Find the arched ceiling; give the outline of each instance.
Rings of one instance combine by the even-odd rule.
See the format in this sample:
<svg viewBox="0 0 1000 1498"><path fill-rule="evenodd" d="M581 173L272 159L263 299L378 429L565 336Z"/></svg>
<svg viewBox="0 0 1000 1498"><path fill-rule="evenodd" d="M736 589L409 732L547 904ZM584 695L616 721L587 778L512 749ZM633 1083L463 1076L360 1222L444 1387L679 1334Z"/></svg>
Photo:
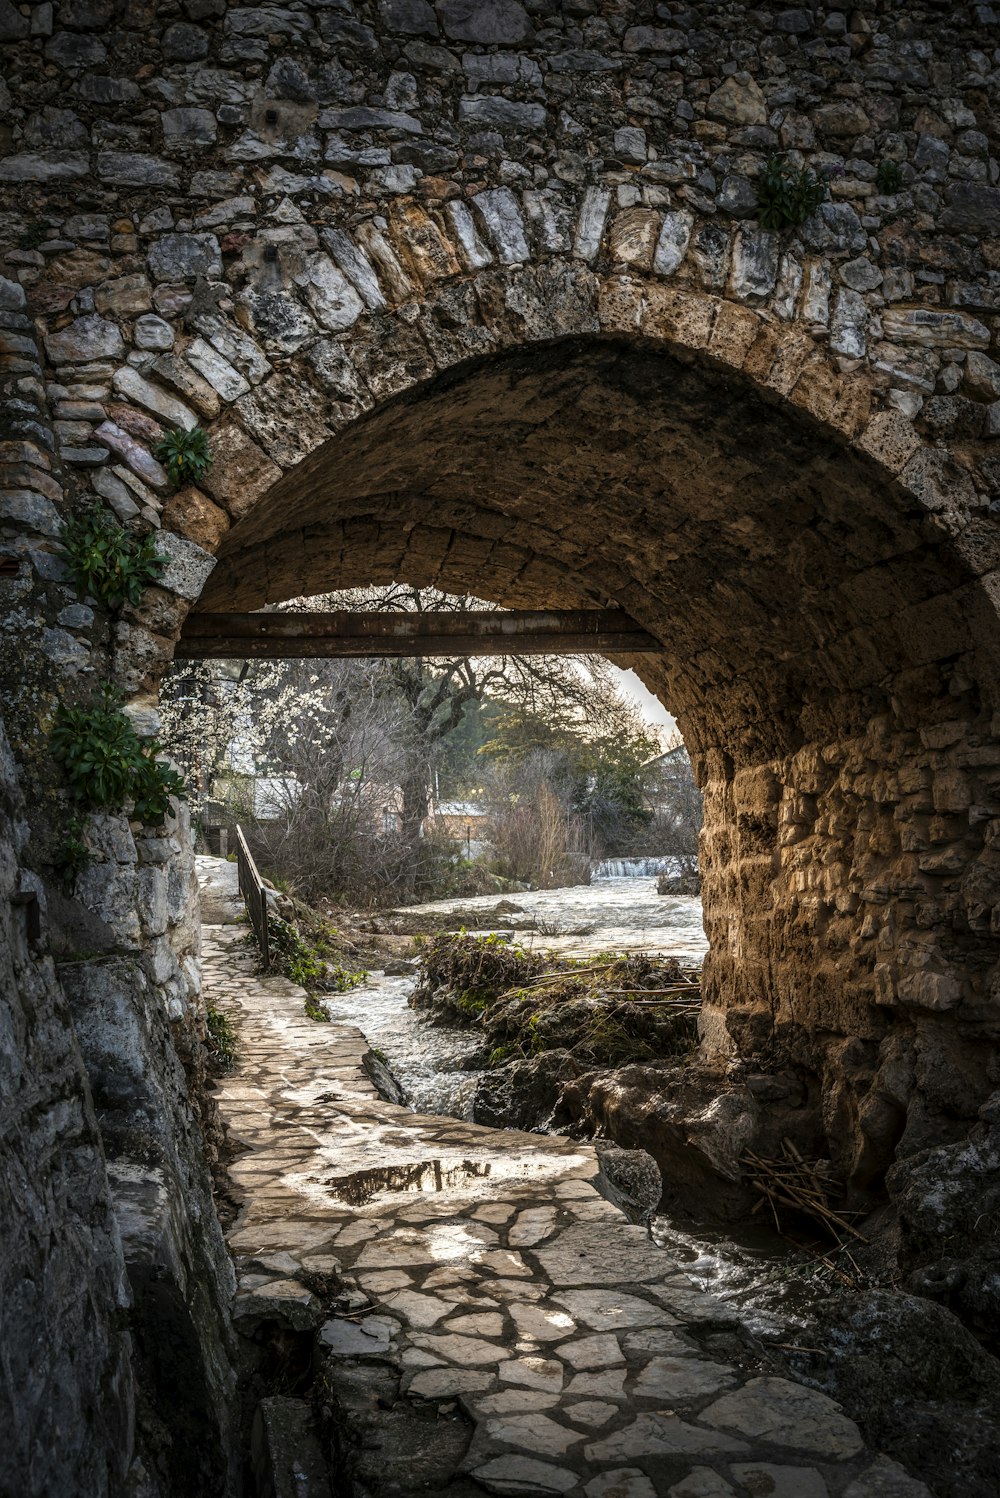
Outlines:
<svg viewBox="0 0 1000 1498"><path fill-rule="evenodd" d="M681 360L651 342L597 337L569 339L460 366L377 408L310 455L228 532L199 607L247 610L287 598L396 578L517 606L620 605L664 643L664 655L631 662L678 716L693 743L725 745L744 756L788 751L835 720L870 718L899 672L936 658L929 632L940 631L940 601L969 584L959 564L928 531L914 504L873 463L789 405L769 404L742 376ZM947 642L951 655L971 647L971 623L967 636Z"/></svg>

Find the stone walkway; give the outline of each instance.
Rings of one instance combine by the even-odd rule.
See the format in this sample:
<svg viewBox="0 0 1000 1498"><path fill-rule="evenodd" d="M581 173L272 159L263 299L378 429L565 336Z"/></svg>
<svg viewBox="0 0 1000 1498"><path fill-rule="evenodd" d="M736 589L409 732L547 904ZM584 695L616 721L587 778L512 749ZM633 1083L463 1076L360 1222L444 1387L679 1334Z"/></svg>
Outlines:
<svg viewBox="0 0 1000 1498"><path fill-rule="evenodd" d="M858 1429L829 1398L776 1374L745 1348L726 1308L701 1291L599 1192L600 1168L594 1147L559 1138L490 1130L448 1118L416 1115L379 1097L362 1064L369 1047L359 1029L341 1023L317 1024L304 1015L302 990L281 979L257 977L239 926L203 928L206 999L232 1016L240 1034L241 1064L220 1088L220 1105L238 1153L230 1171L241 1210L228 1238L240 1274L235 1323L248 1328L275 1312L292 1328L317 1327L318 1344L328 1353L328 1382L348 1426L355 1494L560 1494L590 1498L931 1498L930 1491L895 1464L866 1450ZM330 1316L297 1276L334 1273L344 1286L340 1313Z"/></svg>

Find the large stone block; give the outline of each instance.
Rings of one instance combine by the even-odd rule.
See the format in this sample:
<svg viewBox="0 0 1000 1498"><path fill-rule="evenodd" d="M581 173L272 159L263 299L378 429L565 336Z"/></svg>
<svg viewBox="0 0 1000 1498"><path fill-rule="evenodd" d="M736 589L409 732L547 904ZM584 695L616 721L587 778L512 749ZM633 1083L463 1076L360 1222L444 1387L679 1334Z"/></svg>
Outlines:
<svg viewBox="0 0 1000 1498"><path fill-rule="evenodd" d="M211 437L212 464L202 481L204 488L235 520L249 512L281 476L281 471L239 425L232 421L212 428Z"/></svg>

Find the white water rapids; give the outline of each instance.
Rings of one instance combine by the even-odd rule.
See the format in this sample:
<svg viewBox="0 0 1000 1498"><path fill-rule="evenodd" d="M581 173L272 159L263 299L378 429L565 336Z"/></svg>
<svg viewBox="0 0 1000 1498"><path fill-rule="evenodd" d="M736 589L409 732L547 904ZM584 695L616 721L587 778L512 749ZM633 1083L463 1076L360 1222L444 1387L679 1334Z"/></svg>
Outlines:
<svg viewBox="0 0 1000 1498"><path fill-rule="evenodd" d="M441 917L460 910L467 930L492 931L499 916L519 945L580 957L603 950L642 951L675 956L684 963L699 963L706 949L699 899L658 896L654 878L600 878L587 886L438 902L407 909L410 917L427 914L429 929L440 929ZM323 1001L331 1014L359 1025L371 1045L381 1052L415 1112L441 1112L469 1119L478 1073L468 1067L478 1041L475 1033L431 1024L424 1014L407 1005L416 977L393 977L374 972L366 984L342 996L332 996Z"/></svg>

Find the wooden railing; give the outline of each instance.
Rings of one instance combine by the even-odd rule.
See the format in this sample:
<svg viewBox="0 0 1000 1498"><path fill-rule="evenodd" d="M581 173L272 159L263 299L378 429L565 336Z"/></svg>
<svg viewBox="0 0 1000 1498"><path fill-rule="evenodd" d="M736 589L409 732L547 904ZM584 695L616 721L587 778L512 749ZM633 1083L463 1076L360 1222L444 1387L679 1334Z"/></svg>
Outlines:
<svg viewBox="0 0 1000 1498"><path fill-rule="evenodd" d="M268 926L268 906L267 891L248 846L242 827L236 826L236 846L239 890L244 902L259 947L262 967L266 971L270 967L270 956Z"/></svg>

